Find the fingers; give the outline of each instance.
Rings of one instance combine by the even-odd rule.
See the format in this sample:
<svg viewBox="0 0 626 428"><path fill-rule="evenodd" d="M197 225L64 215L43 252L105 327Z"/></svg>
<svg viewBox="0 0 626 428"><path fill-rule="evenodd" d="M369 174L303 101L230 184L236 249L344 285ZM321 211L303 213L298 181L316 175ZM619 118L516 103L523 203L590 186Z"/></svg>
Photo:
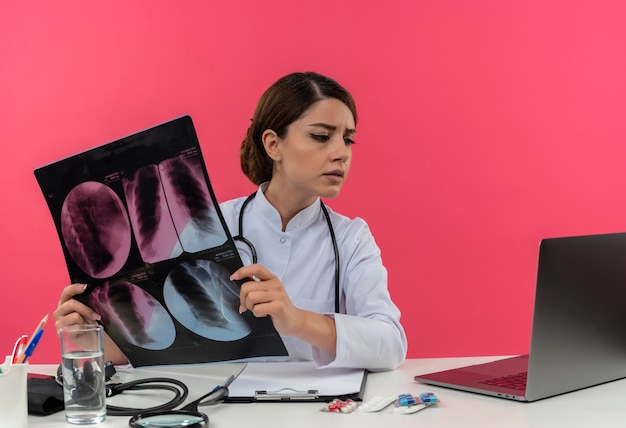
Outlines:
<svg viewBox="0 0 626 428"><path fill-rule="evenodd" d="M75 295L83 293L87 286L86 284L75 283L77 284L72 284L64 288L62 292L60 297L59 306L70 299Z"/></svg>
<svg viewBox="0 0 626 428"><path fill-rule="evenodd" d="M240 280L253 278L261 281L268 280L276 277L263 266L259 264L252 264L240 268L231 275L230 278L232 280Z"/></svg>
<svg viewBox="0 0 626 428"><path fill-rule="evenodd" d="M249 309L256 317L269 316L276 317L282 315L287 307L291 306L291 302L283 285L277 277L266 271L255 270L260 278L243 283L240 289L240 303L239 312L242 313ZM257 274L253 276L257 278Z"/></svg>
<svg viewBox="0 0 626 428"><path fill-rule="evenodd" d="M256 285L264 281L268 281L276 277L260 264L253 264L242 267L233 273L230 277L231 280L248 280L242 284L240 291L240 303L239 312L240 314L249 309L252 310L255 304L260 303L259 296L258 294L254 300L250 300L250 292L255 291L261 291L266 289L266 285L261 285L261 288L257 287Z"/></svg>
<svg viewBox="0 0 626 428"><path fill-rule="evenodd" d="M230 280L248 280L241 285L240 292L240 303L239 312L242 313L249 309L252 310L255 305L265 302L270 297L264 297L267 293L270 281L276 277L260 264L252 264L239 269L231 275Z"/></svg>
<svg viewBox="0 0 626 428"><path fill-rule="evenodd" d="M240 292L240 313L250 310L255 317L271 316L273 325L280 334L293 335L297 334L300 317L299 310L292 303L281 281L263 266L258 264L253 264L241 268L231 275L231 280L248 280L241 285Z"/></svg>
<svg viewBox="0 0 626 428"><path fill-rule="evenodd" d="M94 324L102 318L99 315L86 305L72 298L85 291L86 284L73 284L64 288L61 295L57 309L53 313L55 321L55 327L57 331L61 328L69 325L82 324Z"/></svg>
<svg viewBox="0 0 626 428"><path fill-rule="evenodd" d="M259 281L251 280L241 285L240 292L240 303L239 312L240 314L248 310L253 310L256 305L266 302L270 299L267 289L267 286Z"/></svg>
<svg viewBox="0 0 626 428"><path fill-rule="evenodd" d="M251 282L251 287L242 287L241 300L239 311L242 313L249 309L256 317L260 317L275 314L279 300L277 295L264 288L259 289L255 286L259 283Z"/></svg>
<svg viewBox="0 0 626 428"><path fill-rule="evenodd" d="M276 278L264 281L248 281L242 285L240 295L240 314L248 310L256 317L263 317L270 316L272 322L278 333L288 335L294 335L298 332L299 318L299 309L294 306L289 298L285 289L281 282Z"/></svg>

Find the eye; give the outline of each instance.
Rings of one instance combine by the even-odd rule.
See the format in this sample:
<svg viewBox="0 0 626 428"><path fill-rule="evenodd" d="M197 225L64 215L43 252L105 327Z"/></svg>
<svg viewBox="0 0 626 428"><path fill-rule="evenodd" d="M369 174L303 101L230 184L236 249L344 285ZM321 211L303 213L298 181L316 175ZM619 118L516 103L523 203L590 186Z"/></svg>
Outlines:
<svg viewBox="0 0 626 428"><path fill-rule="evenodd" d="M323 134L310 134L312 138L318 141L325 142L329 140L330 139L329 135Z"/></svg>
<svg viewBox="0 0 626 428"><path fill-rule="evenodd" d="M345 144L348 146L356 144L356 142L351 138L345 137L344 140Z"/></svg>

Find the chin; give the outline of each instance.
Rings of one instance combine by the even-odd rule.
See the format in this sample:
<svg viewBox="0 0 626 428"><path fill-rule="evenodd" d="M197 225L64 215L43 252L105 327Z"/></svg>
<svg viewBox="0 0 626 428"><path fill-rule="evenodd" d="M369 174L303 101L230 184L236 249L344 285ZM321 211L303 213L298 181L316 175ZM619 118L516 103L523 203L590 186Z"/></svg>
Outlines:
<svg viewBox="0 0 626 428"><path fill-rule="evenodd" d="M330 189L323 191L319 192L319 196L322 198L334 198L338 196L340 192L341 189L337 188L339 189Z"/></svg>

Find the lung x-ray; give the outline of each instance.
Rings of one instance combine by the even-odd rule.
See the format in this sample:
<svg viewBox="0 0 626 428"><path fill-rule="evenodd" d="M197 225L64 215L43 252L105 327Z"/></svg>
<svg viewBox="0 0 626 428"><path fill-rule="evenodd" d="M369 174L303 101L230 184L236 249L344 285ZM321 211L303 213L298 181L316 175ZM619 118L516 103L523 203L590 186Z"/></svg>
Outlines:
<svg viewBox="0 0 626 428"><path fill-rule="evenodd" d="M283 357L287 354L281 339L268 318L255 318L248 312L239 315L239 284L228 278L242 263L231 236L224 222L212 189L191 117L184 116L149 129L53 163L35 170L35 175L46 200L59 236L71 281L88 284L87 291L77 298L100 314L106 331L125 353L134 366L225 361L262 357Z"/></svg>

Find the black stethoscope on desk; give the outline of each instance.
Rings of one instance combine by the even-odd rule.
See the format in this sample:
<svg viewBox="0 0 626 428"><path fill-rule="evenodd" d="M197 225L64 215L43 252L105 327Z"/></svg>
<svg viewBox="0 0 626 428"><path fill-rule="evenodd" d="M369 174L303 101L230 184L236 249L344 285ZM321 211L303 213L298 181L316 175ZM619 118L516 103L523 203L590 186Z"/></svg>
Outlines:
<svg viewBox="0 0 626 428"><path fill-rule="evenodd" d="M188 396L189 391L186 385L181 381L176 379L159 377L134 380L125 383L106 383L104 387L106 398L130 391L164 390L172 392L174 396L168 402L148 408L135 408L106 405L107 415L112 416L132 416L129 422L129 427L140 428L138 427L199 428L208 427L209 420L207 415L199 411L199 406L206 406L218 404L228 398L229 392L228 387L243 370L245 366L237 373L229 376L224 383L216 386L208 393L178 409ZM95 371L91 374L92 380L75 377L76 389L72 391L72 400L65 404L94 405L94 399L100 399L100 394L97 390L103 387L100 377ZM57 371L56 382L63 386L64 381L61 366ZM115 373L114 368L111 373L104 380L108 382Z"/></svg>
<svg viewBox="0 0 626 428"><path fill-rule="evenodd" d="M198 410L198 406L213 405L223 401L228 397L229 392L228 387L236 377L232 375L222 385L218 385L207 394L191 402L178 410L171 409L166 409L146 412L137 414L130 419L129 426L135 428L145 427L194 428L201 428L208 427L209 421L208 416ZM187 388L184 386L184 394L186 398ZM182 401L185 401L183 396Z"/></svg>
<svg viewBox="0 0 626 428"><path fill-rule="evenodd" d="M331 238L333 247L334 255L335 277L334 283L335 287L335 313L340 313L340 306L339 302L340 298L340 263L338 247L332 223L326 207L320 199L320 205L326 220ZM257 254L254 245L247 239L243 235L243 217L246 206L255 198L256 192L246 198L240 210L238 224L238 234L232 238L235 240L242 242L248 246L251 252L253 263L257 263Z"/></svg>

